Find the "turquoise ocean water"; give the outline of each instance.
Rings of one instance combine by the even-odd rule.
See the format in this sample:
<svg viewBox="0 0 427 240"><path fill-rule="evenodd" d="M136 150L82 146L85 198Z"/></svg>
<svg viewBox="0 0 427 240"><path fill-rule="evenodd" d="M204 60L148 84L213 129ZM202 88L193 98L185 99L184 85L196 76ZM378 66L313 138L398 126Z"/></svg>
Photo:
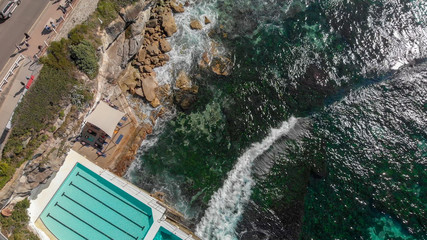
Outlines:
<svg viewBox="0 0 427 240"><path fill-rule="evenodd" d="M203 239L427 239L427 202L426 187L427 171L427 2L420 0L325 0L321 1L273 0L193 0L182 15L176 15L179 31L171 40L172 46L171 61L157 72L161 81L171 83L180 70L185 70L200 90L197 101L189 112L178 111L158 127L156 133L141 146L140 154L127 175L134 183L150 191L164 191L169 202L189 218L188 225ZM233 65L230 76L219 76L197 64L205 51L212 51L212 45L217 54L228 58ZM190 20L196 18L202 21L205 15L213 22L200 31L192 31L188 26Z"/></svg>

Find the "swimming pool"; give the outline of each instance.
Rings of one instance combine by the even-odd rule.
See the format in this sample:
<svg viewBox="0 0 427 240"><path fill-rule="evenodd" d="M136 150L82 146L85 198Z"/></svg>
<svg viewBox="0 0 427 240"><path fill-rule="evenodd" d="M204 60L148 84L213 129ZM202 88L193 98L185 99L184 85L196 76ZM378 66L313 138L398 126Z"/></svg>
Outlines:
<svg viewBox="0 0 427 240"><path fill-rule="evenodd" d="M163 227L160 227L159 230L153 240L182 240L182 239L173 234L168 230Z"/></svg>
<svg viewBox="0 0 427 240"><path fill-rule="evenodd" d="M63 240L95 239L97 240L110 239L118 239L122 240L131 239L139 240L144 238L153 223L153 217L151 208L108 181L98 175L82 165L77 163L48 204L41 214L40 218L44 224L56 238Z"/></svg>

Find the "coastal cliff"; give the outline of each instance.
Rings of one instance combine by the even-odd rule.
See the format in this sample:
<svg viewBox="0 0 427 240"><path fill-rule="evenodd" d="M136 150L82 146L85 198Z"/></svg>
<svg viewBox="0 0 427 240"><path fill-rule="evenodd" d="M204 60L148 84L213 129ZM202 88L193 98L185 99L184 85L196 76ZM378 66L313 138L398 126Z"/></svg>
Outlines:
<svg viewBox="0 0 427 240"><path fill-rule="evenodd" d="M162 117L167 110L159 103L172 104L170 93L169 86L158 86L155 79L149 82L149 77L155 75L150 69L166 64L168 57L165 53L171 49L170 44L164 39L177 31L169 1L167 6L158 6L156 1L140 1L120 10L118 17L100 32L95 35L102 43L97 52L99 59L100 70L98 75L94 80L90 80L85 74L78 74L94 95L95 102L102 98L108 98L118 89L123 89L122 94L135 93L132 89L118 88L124 76L128 76L129 71L133 72L137 68L139 72L140 88L144 86L143 94L138 95L151 104L150 115L142 118L136 117L139 125L121 154L112 164L109 169L122 176L132 160L140 144L152 130L157 118ZM34 152L32 159L26 162L19 167L11 179L0 192L0 205L4 208L12 209L18 201L40 191L44 184L48 184L53 175L59 170L69 149L73 146L75 139L80 133L83 120L91 108L90 104L83 108L76 108L72 103L67 106L53 125L56 130L49 132L45 132L46 139ZM134 107L132 117L145 115ZM140 58L145 50L150 57L144 59ZM140 63L145 60L151 61L144 66ZM149 34L154 28L157 35ZM146 32L146 24L152 27ZM152 9L156 9L154 18ZM155 23L151 19L156 19Z"/></svg>

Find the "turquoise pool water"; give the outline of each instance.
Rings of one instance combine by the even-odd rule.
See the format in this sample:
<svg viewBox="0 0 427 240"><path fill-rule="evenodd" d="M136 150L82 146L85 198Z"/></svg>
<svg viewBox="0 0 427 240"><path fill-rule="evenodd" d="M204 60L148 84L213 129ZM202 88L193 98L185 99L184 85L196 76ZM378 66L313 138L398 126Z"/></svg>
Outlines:
<svg viewBox="0 0 427 240"><path fill-rule="evenodd" d="M163 227L160 227L159 230L153 240L182 240L182 239L173 234L168 230Z"/></svg>
<svg viewBox="0 0 427 240"><path fill-rule="evenodd" d="M58 239L62 240L97 239L95 240L112 239L118 239L122 240L131 239L139 240L144 238L153 223L152 212L151 208L146 205L119 188L82 165L77 163L43 211L40 217L45 225Z"/></svg>

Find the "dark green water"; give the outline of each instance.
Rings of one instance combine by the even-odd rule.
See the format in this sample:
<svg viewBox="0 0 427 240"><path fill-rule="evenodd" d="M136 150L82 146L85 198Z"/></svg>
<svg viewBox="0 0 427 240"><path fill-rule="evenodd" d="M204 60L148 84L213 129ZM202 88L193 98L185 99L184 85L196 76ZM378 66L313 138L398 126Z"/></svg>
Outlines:
<svg viewBox="0 0 427 240"><path fill-rule="evenodd" d="M193 1L183 17L177 17L178 23L184 25L188 17L214 13L211 37L222 45L234 61L232 75L220 77L196 66L185 68L200 88L199 99L190 112L179 113L160 130L141 149L141 156L130 173L133 182L150 191L166 191L170 203L190 217L190 226L201 231L206 239L427 239L426 209L427 123L427 64L424 60L427 56L427 3L423 1L305 1L218 0L218 1ZM231 178L227 174L238 165L248 149L258 149L252 144L267 141L271 128L277 128L292 116L298 117L298 123L292 129L273 141L266 152L254 152L253 159L246 161L252 170L236 177L252 183L249 189L236 187L217 200L211 198L215 192L226 191L222 188ZM209 44L194 33L181 29L171 44L182 54L186 53L185 43L199 39L193 49L203 49ZM215 205L216 201L223 201L226 206L213 214L204 210ZM203 51L190 56L196 63ZM227 216L229 210L238 220L220 217ZM176 66L185 66L186 60L177 60ZM211 224L219 219L222 224ZM242 212L236 206L244 206Z"/></svg>

